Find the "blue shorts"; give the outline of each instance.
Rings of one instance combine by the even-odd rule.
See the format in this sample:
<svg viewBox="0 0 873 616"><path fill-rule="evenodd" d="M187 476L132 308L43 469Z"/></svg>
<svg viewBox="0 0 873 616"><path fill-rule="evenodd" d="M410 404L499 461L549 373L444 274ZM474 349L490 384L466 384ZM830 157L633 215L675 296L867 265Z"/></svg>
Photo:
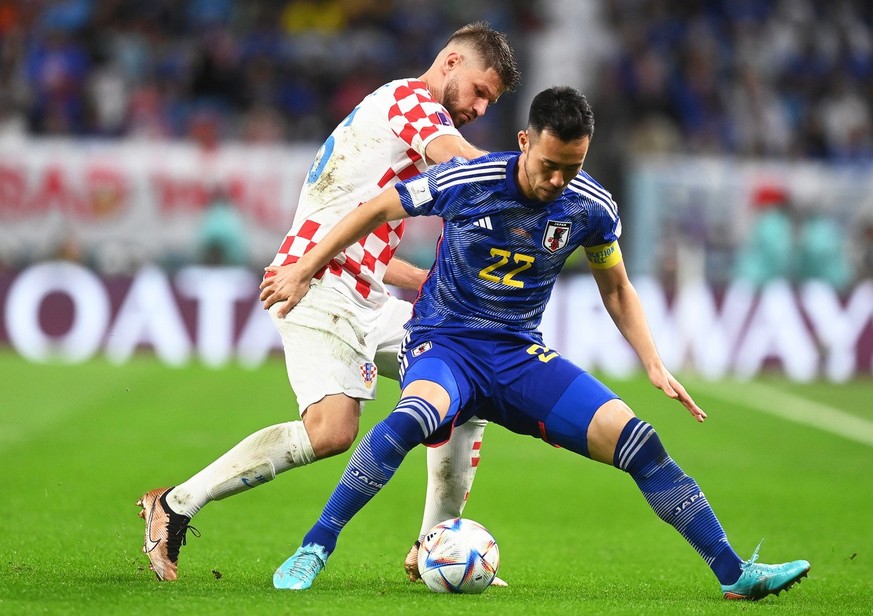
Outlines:
<svg viewBox="0 0 873 616"><path fill-rule="evenodd" d="M403 388L417 379L437 382L449 393L451 400L449 412L438 429L425 443L432 445L447 440L454 425L460 425L474 415L501 425L516 433L532 436L588 457L587 430L594 413L606 402L619 397L588 373L543 345L538 335L526 334L494 336L489 333L469 332L457 333L442 331L410 336L401 351L401 384Z"/></svg>

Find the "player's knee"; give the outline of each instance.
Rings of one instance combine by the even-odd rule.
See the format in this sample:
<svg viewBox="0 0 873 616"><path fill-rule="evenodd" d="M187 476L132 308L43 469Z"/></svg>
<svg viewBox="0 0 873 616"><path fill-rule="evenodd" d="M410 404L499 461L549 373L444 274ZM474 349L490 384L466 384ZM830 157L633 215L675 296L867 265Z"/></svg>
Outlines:
<svg viewBox="0 0 873 616"><path fill-rule="evenodd" d="M426 399L415 396L405 396L399 401L397 406L383 422L400 440L399 444L407 450L422 442L435 431L440 424L441 417L437 409Z"/></svg>
<svg viewBox="0 0 873 616"><path fill-rule="evenodd" d="M357 402L349 400L343 405L314 405L307 409L303 421L316 458L320 459L343 453L351 447L357 437L359 425L359 408Z"/></svg>
<svg viewBox="0 0 873 616"><path fill-rule="evenodd" d="M655 467L670 459L656 431L650 424L637 418L633 417L624 427L616 445L613 461L613 465L635 477L648 474Z"/></svg>
<svg viewBox="0 0 873 616"><path fill-rule="evenodd" d="M605 403L597 410L588 426L586 435L589 457L594 460L608 464L613 462L614 455L618 447L623 430L630 420L634 418L633 412L622 400L616 398Z"/></svg>
<svg viewBox="0 0 873 616"><path fill-rule="evenodd" d="M343 453L350 449L357 436L358 430L358 422L344 424L328 427L322 423L317 424L307 429L315 456L320 459Z"/></svg>
<svg viewBox="0 0 873 616"><path fill-rule="evenodd" d="M347 423L332 432L331 438L328 441L334 453L341 453L347 451L354 443L358 433L358 422L356 421L353 423Z"/></svg>

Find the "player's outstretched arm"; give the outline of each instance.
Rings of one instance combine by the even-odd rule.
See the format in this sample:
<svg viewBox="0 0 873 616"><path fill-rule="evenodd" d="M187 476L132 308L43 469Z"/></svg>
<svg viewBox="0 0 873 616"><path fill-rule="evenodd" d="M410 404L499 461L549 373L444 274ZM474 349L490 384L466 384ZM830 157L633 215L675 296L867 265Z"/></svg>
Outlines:
<svg viewBox="0 0 873 616"><path fill-rule="evenodd" d="M628 278L623 262L619 262L615 265L605 269L591 269L597 284L605 307L618 328L640 359L652 384L670 397L681 402L697 421L702 423L706 418L706 414L694 401L684 388L666 368L657 351L640 299Z"/></svg>
<svg viewBox="0 0 873 616"><path fill-rule="evenodd" d="M418 290L423 284L428 274L428 270L417 267L395 256L388 263L383 280L387 284L404 289Z"/></svg>
<svg viewBox="0 0 873 616"><path fill-rule="evenodd" d="M395 188L391 188L360 206L342 218L321 241L294 264L280 267L270 266L264 270L275 274L264 279L260 286L261 290L260 298L265 309L269 309L274 303L285 302L276 315L282 318L304 297L315 274L324 267L340 252L389 220L398 220L409 216L402 206L398 192Z"/></svg>
<svg viewBox="0 0 873 616"><path fill-rule="evenodd" d="M442 135L433 139L426 147L426 155L427 159L430 164L438 164L449 160L455 157L460 157L468 159L475 159L488 153L474 146L461 137L454 135Z"/></svg>
<svg viewBox="0 0 873 616"><path fill-rule="evenodd" d="M695 419L699 422L703 422L707 417L706 413L698 406L682 384L664 367L662 362L659 367L653 370L648 370L647 373L651 383L670 397L677 400L682 403Z"/></svg>

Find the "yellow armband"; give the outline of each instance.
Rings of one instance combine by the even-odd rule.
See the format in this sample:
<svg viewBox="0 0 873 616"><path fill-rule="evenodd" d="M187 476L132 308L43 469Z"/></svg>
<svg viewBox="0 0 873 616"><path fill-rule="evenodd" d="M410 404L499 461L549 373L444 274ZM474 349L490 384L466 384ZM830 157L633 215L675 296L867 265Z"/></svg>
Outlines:
<svg viewBox="0 0 873 616"><path fill-rule="evenodd" d="M598 269L608 269L618 264L622 261L621 250L616 240L612 243L588 247L585 247L585 253L588 261L591 268Z"/></svg>

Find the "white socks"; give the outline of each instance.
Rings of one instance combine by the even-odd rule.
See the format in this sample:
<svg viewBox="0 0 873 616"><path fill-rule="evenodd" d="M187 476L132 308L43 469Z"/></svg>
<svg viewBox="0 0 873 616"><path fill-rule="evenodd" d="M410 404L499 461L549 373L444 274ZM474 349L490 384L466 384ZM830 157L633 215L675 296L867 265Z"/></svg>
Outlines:
<svg viewBox="0 0 873 616"><path fill-rule="evenodd" d="M309 438L302 421L298 420L272 426L253 433L211 464L185 482L172 489L167 496L167 502L176 513L192 517L208 502L221 499L270 481L279 473L314 462L315 456Z"/></svg>
<svg viewBox="0 0 873 616"><path fill-rule="evenodd" d="M487 421L474 417L465 423L454 428L451 439L440 447L427 447L428 482L420 538L436 524L449 519L460 517L469 494L478 464L482 437Z"/></svg>
<svg viewBox="0 0 873 616"><path fill-rule="evenodd" d="M206 504L252 488L272 480L277 474L315 461L315 455L302 421L298 420L268 427L250 435L226 453L185 482L172 489L167 496L167 502L176 513L192 517ZM474 417L464 424L455 428L450 440L438 448L427 448L428 482L421 531L421 536L438 523L461 515L472 485L478 463L482 436L488 422Z"/></svg>

